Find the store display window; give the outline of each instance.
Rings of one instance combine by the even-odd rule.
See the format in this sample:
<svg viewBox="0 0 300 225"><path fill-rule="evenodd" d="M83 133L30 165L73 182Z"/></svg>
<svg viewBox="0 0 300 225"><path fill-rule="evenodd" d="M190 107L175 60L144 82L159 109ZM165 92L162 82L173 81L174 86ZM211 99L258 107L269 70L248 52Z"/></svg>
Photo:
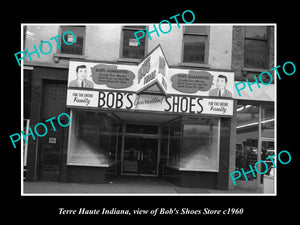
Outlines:
<svg viewBox="0 0 300 225"><path fill-rule="evenodd" d="M183 128L183 141L182 150L180 156L180 168L185 169L201 171L218 171L219 157L219 118L201 118L194 122L190 122L184 123Z"/></svg>
<svg viewBox="0 0 300 225"><path fill-rule="evenodd" d="M170 123L170 135L168 165L176 168L180 170L197 171L207 171L218 172L219 156L219 139L220 133L219 129L220 125L219 126L220 121L219 118L200 118L194 119L188 118L184 118Z"/></svg>
<svg viewBox="0 0 300 225"><path fill-rule="evenodd" d="M68 158L68 165L98 166L108 167L116 162L116 154L117 146L119 135L117 134L121 132L121 124L114 117L107 113L94 112L84 111L77 111L73 110L71 114L72 116L72 123L70 129L69 147Z"/></svg>

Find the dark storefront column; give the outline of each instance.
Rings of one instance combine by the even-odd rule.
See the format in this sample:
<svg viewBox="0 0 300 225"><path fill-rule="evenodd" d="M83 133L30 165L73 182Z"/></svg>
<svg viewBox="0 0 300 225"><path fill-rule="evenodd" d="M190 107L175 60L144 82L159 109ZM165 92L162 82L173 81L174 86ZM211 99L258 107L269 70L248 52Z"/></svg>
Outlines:
<svg viewBox="0 0 300 225"><path fill-rule="evenodd" d="M230 131L231 119L223 118L221 119L220 138L220 142L219 163L219 171L217 177L217 189L228 189L229 165L230 159L229 161L230 155L230 138L231 140Z"/></svg>
<svg viewBox="0 0 300 225"><path fill-rule="evenodd" d="M221 120L220 137L220 144L219 167L219 171L217 180L217 189L226 190L230 190L234 189L233 184L230 177L229 173L235 170L236 150L236 105L237 105L235 100L234 103L234 108L233 117L231 118L222 118Z"/></svg>
<svg viewBox="0 0 300 225"><path fill-rule="evenodd" d="M236 169L236 143L237 135L236 131L237 125L237 116L236 118L237 110L237 100L234 100L233 111L233 117L231 118L230 129L230 140L229 159L229 166L228 175L227 179L229 183L228 184L228 189L230 190L234 190L234 185L231 178L229 174Z"/></svg>

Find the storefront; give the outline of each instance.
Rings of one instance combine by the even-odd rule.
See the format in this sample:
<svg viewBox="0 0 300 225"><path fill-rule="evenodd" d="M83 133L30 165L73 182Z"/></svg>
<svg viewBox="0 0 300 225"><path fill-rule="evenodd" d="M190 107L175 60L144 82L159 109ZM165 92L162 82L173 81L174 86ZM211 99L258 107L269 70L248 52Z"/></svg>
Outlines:
<svg viewBox="0 0 300 225"><path fill-rule="evenodd" d="M237 183L237 187L259 192L270 193L275 193L275 179L274 175L277 171L273 168L271 160L266 160L267 157L276 154L276 140L275 129L276 125L275 114L276 110L274 85L271 85L255 90L255 96L251 95L249 90L247 90L244 96L237 98L237 102L236 115L234 116L236 124L236 155L235 170L241 171L241 167L246 171L250 170L249 165L254 166L256 162L262 160L266 161L268 168L266 168L263 164L258 166L258 171L268 171L263 175L257 173L248 175L246 180L243 176ZM269 191L265 191L263 190L269 187ZM270 185L266 184L270 180Z"/></svg>
<svg viewBox="0 0 300 225"><path fill-rule="evenodd" d="M159 45L137 65L132 65L86 61L70 61L68 67L54 68L40 66L32 68L32 77L31 108L29 125L38 123L64 112L70 115L72 122L68 128L52 131L49 126L49 136L28 142L26 158L26 180L31 181L41 180L67 182L104 183L116 176L152 176L167 179L183 187L191 187L225 189L244 188L261 191L264 186L264 177L259 174L255 177L248 176L248 180L239 179L234 187L229 174L233 171L243 168L247 171L248 166L273 154L276 146L275 133L275 96L274 85L263 86L251 92L245 89L242 96L238 96L234 89L234 73L230 71L220 71L193 69L170 68Z"/></svg>
<svg viewBox="0 0 300 225"><path fill-rule="evenodd" d="M68 182L105 182L108 177L117 175L142 176L157 176L167 178L182 186L228 189L231 140L231 123L234 107L233 93L234 73L229 71L211 71L170 68L159 45L147 55L137 66L131 65L75 61L70 61L69 65L68 84L66 107L70 109L70 114L72 122L69 128L67 159Z"/></svg>

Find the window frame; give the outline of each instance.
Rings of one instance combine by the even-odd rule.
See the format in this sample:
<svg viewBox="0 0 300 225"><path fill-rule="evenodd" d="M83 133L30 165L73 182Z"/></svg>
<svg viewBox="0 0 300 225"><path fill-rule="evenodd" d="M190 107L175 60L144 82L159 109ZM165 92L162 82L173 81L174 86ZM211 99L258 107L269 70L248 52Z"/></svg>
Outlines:
<svg viewBox="0 0 300 225"><path fill-rule="evenodd" d="M191 66L208 67L209 49L210 30L210 26L203 26L206 27L206 31L204 32L195 33L193 32L187 32L186 29L187 26L193 26L191 25L185 25L183 26L182 43L182 48L181 61L181 65ZM196 36L205 37L206 39L205 44L204 61L203 63L193 62L185 62L184 59L184 50L185 52L184 43L184 37L185 35ZM197 26L199 26L198 24Z"/></svg>
<svg viewBox="0 0 300 225"><path fill-rule="evenodd" d="M268 69L268 65L270 64L270 29L268 25L261 27L266 27L266 36L265 40L264 38L256 37L258 38L252 37L247 37L246 35L247 31L247 27L253 26L255 25L249 25L244 27L244 39L243 56L243 66L247 71L247 69L252 71L251 69L262 71ZM246 48L245 50L246 43L245 45L246 41L247 40L262 41L266 42L267 49L266 60L266 67L264 68L259 68L255 66L251 65L247 65L245 64L246 60Z"/></svg>
<svg viewBox="0 0 300 225"><path fill-rule="evenodd" d="M82 50L82 54L75 54L65 53L61 52L61 47L58 51L59 57L74 58L81 58L85 56L85 52L86 38L86 28L88 28L84 25L63 25L59 27L59 32L61 36L59 39L60 48L62 45L63 26L64 27L80 27L84 28L83 35L83 41Z"/></svg>
<svg viewBox="0 0 300 225"><path fill-rule="evenodd" d="M144 39L145 38L144 54L142 58L141 59L137 58L135 58L123 57L123 53L124 45L123 41L124 37L124 30L138 31L142 29L133 27L133 26L141 26L139 25L124 25L122 27L121 25L120 46L119 53L119 57L118 61L136 62L138 63L139 62L146 56L148 48L148 41L145 35ZM141 25L142 26L144 26L144 29L149 26L147 26Z"/></svg>

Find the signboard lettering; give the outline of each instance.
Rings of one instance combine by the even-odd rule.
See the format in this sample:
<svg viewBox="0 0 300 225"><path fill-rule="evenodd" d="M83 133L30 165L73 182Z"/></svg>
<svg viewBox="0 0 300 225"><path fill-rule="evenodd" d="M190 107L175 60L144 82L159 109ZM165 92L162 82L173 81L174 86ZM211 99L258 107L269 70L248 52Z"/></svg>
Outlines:
<svg viewBox="0 0 300 225"><path fill-rule="evenodd" d="M140 80L149 72L151 64L150 65L151 56L149 56L142 64L138 71L138 83L140 83Z"/></svg>
<svg viewBox="0 0 300 225"><path fill-rule="evenodd" d="M154 93L155 87L153 90L153 87L157 86L162 94L166 95L167 89L167 82L164 78L168 72L168 66L161 48L158 46L150 52L148 57L147 57L139 63L138 68L138 83L136 92L141 93L146 91Z"/></svg>
<svg viewBox="0 0 300 225"><path fill-rule="evenodd" d="M156 75L156 71L155 70L149 74L146 76L145 75L144 81L144 85L151 81L151 80L155 79Z"/></svg>
<svg viewBox="0 0 300 225"><path fill-rule="evenodd" d="M164 109L164 111L168 112L172 112L191 113L200 113L203 111L203 107L201 103L202 98L196 97L176 96L169 96L167 97L166 98L166 102L168 106L168 107Z"/></svg>
<svg viewBox="0 0 300 225"><path fill-rule="evenodd" d="M100 92L99 97L99 107L102 108L110 108L121 109L119 108L131 109L133 105L132 96L134 94L130 93L112 92Z"/></svg>
<svg viewBox="0 0 300 225"><path fill-rule="evenodd" d="M96 91L78 90L68 89L67 96L67 105L77 106L92 107L98 107L98 97L99 93L100 92Z"/></svg>
<svg viewBox="0 0 300 225"><path fill-rule="evenodd" d="M165 57L159 56L159 73L161 73L164 77L166 74L166 62L164 58Z"/></svg>

